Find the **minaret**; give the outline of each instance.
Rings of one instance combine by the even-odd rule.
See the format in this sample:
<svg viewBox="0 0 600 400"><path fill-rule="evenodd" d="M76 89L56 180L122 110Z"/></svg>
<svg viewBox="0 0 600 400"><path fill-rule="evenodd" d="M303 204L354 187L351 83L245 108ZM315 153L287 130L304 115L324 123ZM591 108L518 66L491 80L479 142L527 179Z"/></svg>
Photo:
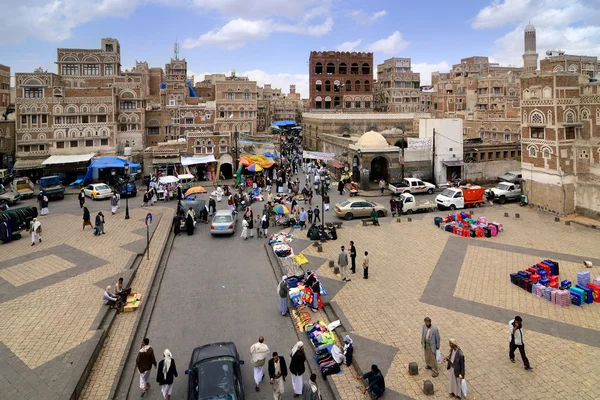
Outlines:
<svg viewBox="0 0 600 400"><path fill-rule="evenodd" d="M532 24L528 24L525 28L524 35L524 52L523 56L524 64L524 68L526 72L534 72L537 70L538 56L536 49L536 32L535 28Z"/></svg>

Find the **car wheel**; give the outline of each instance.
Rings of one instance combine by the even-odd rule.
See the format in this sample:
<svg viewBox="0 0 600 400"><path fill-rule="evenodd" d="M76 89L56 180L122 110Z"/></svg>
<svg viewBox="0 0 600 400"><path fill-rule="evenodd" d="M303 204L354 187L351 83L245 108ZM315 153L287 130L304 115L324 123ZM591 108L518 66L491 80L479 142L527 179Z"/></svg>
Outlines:
<svg viewBox="0 0 600 400"><path fill-rule="evenodd" d="M413 212L413 210L407 210L406 213L407 215L411 215Z"/></svg>
<svg viewBox="0 0 600 400"><path fill-rule="evenodd" d="M479 208L481 204L480 203L476 203L475 206L477 208Z"/></svg>
<svg viewBox="0 0 600 400"><path fill-rule="evenodd" d="M353 214L351 213L347 213L344 215L344 219L347 220L352 220L353 218Z"/></svg>
<svg viewBox="0 0 600 400"><path fill-rule="evenodd" d="M430 188L427 190L427 194L432 194L433 192L433 188Z"/></svg>
<svg viewBox="0 0 600 400"><path fill-rule="evenodd" d="M378 216L379 218L383 218L385 215L384 211L380 210L379 212L378 210Z"/></svg>
<svg viewBox="0 0 600 400"><path fill-rule="evenodd" d="M505 196L501 196L499 199L499 203L501 204L505 204L506 202L506 198Z"/></svg>
<svg viewBox="0 0 600 400"><path fill-rule="evenodd" d="M449 208L451 208L449 209L453 211L456 210L456 206L453 204L452 205L451 204Z"/></svg>

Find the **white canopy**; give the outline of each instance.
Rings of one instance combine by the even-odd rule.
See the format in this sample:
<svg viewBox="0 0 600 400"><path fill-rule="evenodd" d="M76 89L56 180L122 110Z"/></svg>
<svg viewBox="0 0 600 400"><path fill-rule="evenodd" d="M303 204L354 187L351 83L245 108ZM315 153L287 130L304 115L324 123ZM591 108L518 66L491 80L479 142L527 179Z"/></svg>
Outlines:
<svg viewBox="0 0 600 400"><path fill-rule="evenodd" d="M214 162L216 162L214 155L208 155L206 156L195 156L189 157L181 156L181 165L186 166L200 164L204 164Z"/></svg>
<svg viewBox="0 0 600 400"><path fill-rule="evenodd" d="M49 158L42 162L42 166L43 165L66 164L71 163L88 162L95 154L93 153L88 154L72 155L54 155L49 157Z"/></svg>
<svg viewBox="0 0 600 400"><path fill-rule="evenodd" d="M179 178L178 178L174 176L164 176L159 178L159 183L163 184L167 184L171 183L171 184L179 182Z"/></svg>

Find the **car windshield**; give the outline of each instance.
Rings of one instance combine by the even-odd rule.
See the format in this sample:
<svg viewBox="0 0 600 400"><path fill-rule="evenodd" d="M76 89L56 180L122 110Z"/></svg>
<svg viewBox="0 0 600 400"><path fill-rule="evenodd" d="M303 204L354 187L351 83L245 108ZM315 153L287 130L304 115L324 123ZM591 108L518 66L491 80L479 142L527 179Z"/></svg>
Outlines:
<svg viewBox="0 0 600 400"><path fill-rule="evenodd" d="M350 205L350 201L346 200L344 202L343 200L340 204L340 206L344 207L348 205L349 203Z"/></svg>
<svg viewBox="0 0 600 400"><path fill-rule="evenodd" d="M497 184L495 188L499 189L500 190L509 190L510 185L504 183L501 183Z"/></svg>
<svg viewBox="0 0 600 400"><path fill-rule="evenodd" d="M106 189L110 190L110 188L105 184L100 184L102 185L98 185L94 188L97 190L108 190Z"/></svg>
<svg viewBox="0 0 600 400"><path fill-rule="evenodd" d="M232 219L230 215L216 215L214 218L213 222L216 223L227 223L232 221Z"/></svg>
<svg viewBox="0 0 600 400"><path fill-rule="evenodd" d="M196 379L196 384L197 398L201 400L219 399L236 400L234 381L234 359L231 357L220 357L213 359L199 362L194 366Z"/></svg>
<svg viewBox="0 0 600 400"><path fill-rule="evenodd" d="M441 194L441 196L445 197L449 197L450 198L454 195L455 191L450 189L445 189Z"/></svg>

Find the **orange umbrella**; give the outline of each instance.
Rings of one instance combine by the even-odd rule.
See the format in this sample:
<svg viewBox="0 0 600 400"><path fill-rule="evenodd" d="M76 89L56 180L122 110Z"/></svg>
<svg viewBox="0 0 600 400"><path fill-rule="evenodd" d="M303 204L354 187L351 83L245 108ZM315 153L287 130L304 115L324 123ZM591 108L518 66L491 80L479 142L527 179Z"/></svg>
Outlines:
<svg viewBox="0 0 600 400"><path fill-rule="evenodd" d="M204 193L208 193L207 192L202 186L194 186L187 190L185 194L185 197L196 194Z"/></svg>

